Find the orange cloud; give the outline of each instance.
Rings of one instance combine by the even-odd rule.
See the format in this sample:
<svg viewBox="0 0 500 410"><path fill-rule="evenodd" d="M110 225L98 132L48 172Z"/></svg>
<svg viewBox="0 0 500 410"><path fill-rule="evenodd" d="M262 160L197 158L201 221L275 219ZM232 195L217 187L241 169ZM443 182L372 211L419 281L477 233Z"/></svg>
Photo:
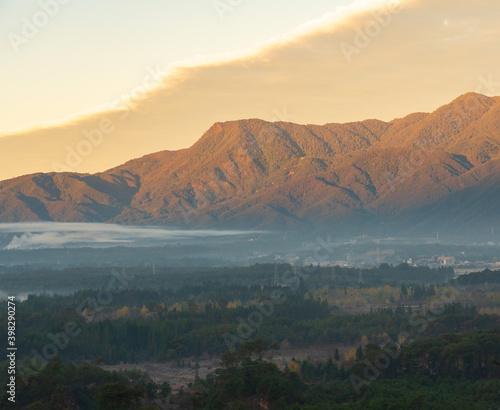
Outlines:
<svg viewBox="0 0 500 410"><path fill-rule="evenodd" d="M406 0L397 5L392 1L362 1L300 27L292 33L236 55L199 58L170 66L159 85L152 89L138 85L135 98L117 102L101 112L88 114L42 129L33 129L0 138L0 179L38 171L71 170L82 172L93 172L106 169L132 158L165 149L178 149L192 145L213 122L255 117L271 120L290 120L301 123L345 122L371 118L387 120L417 111L432 110L469 90L491 95L500 95L499 50L500 36L498 5L494 0L456 1Z"/></svg>

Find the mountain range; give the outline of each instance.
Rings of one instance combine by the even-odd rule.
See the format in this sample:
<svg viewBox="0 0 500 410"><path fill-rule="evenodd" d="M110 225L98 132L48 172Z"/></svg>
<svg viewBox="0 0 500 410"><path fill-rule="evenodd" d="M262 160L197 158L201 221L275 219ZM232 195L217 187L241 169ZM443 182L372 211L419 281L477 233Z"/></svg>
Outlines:
<svg viewBox="0 0 500 410"><path fill-rule="evenodd" d="M430 233L438 230L457 234L469 232L485 233L500 225L500 98L468 93L431 113L416 113L388 122L372 120L342 124L308 125L250 119L215 123L191 148L174 151L162 151L129 161L122 165L98 174L58 173L39 173L0 181L0 222L46 221L69 222L100 222L136 225L161 225L189 228L310 229L336 229L344 231L396 230L411 233Z"/></svg>

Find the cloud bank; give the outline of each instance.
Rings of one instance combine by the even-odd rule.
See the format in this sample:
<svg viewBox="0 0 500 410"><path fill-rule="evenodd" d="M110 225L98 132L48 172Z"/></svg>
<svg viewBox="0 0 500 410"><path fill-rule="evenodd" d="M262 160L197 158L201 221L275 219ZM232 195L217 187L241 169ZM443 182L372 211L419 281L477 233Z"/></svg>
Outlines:
<svg viewBox="0 0 500 410"><path fill-rule="evenodd" d="M462 0L404 0L398 2L390 1L360 1L347 8L341 8L284 36L237 55L202 57L170 66L162 77L149 73L148 80L108 107L107 111L84 115L63 124L44 129L32 130L0 138L0 179L33 172L69 171L94 172L112 167L133 158L165 149L179 149L192 145L214 122L255 117L276 121L280 120L307 123L347 122L373 118L388 120L418 111L431 111L464 93L474 91L489 95L500 95L499 49L500 43L499 8L496 0L480 0L473 2ZM152 89L146 84L159 84Z"/></svg>

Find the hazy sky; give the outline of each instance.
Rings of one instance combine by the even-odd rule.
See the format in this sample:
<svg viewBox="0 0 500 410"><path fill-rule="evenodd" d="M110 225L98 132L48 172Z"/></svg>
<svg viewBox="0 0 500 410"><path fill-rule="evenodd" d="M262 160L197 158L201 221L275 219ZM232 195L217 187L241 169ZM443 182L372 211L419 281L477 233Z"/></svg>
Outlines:
<svg viewBox="0 0 500 410"><path fill-rule="evenodd" d="M244 0L120 1L74 0L50 9L51 18L41 5L52 1L35 2L0 1L1 113L0 131L13 130L31 123L60 119L108 102L108 111L80 116L60 125L0 136L0 179L35 172L67 171L96 172L152 152L191 146L214 122L256 117L272 121L282 120L303 123L345 122L374 118L389 120L417 111L431 111L464 93L474 91L489 95L500 95L500 5L497 0L422 0L304 1Z"/></svg>
<svg viewBox="0 0 500 410"><path fill-rule="evenodd" d="M49 120L57 120L115 99L127 93L143 81L149 67L156 68L197 56L244 50L258 43L283 34L304 22L317 18L341 5L350 4L353 0L150 0L143 1L133 0L26 0L20 1L0 0L0 7L0 90L2 91L0 133ZM19 39L16 35L23 36L23 29L31 36L28 25L33 23L35 30L32 38ZM40 13L48 14L45 10L52 10L53 17L46 19Z"/></svg>

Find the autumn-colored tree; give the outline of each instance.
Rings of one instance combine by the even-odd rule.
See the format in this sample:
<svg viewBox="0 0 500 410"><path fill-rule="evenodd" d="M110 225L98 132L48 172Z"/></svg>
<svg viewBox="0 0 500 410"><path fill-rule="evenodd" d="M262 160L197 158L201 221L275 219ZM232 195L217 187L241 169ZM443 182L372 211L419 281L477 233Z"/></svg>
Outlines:
<svg viewBox="0 0 500 410"><path fill-rule="evenodd" d="M294 372L300 375L301 373L301 368L299 363L293 360L291 360L288 364L287 366L290 371L293 372Z"/></svg>
<svg viewBox="0 0 500 410"><path fill-rule="evenodd" d="M348 353L346 353L345 358L344 357L346 364L351 365L356 359L357 348L355 347L354 347L350 349Z"/></svg>
<svg viewBox="0 0 500 410"><path fill-rule="evenodd" d="M125 305L122 309L118 309L116 312L118 317L125 317L129 315L129 308L126 306Z"/></svg>

